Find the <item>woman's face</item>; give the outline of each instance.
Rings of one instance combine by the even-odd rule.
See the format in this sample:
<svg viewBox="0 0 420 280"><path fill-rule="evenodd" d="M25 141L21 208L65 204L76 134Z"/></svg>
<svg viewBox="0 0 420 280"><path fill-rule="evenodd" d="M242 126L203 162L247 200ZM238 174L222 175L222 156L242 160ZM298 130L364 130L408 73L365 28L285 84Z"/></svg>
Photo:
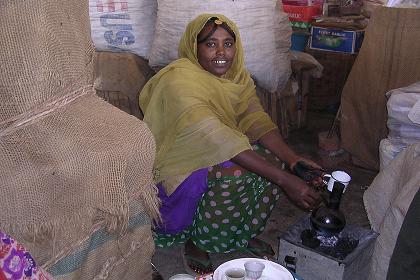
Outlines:
<svg viewBox="0 0 420 280"><path fill-rule="evenodd" d="M198 44L197 54L200 65L207 71L218 77L223 76L230 68L232 64L236 52L236 48L234 39L223 27L218 27L214 33L207 40L203 42ZM212 30L213 26L211 25L206 25L200 33L199 37L203 37L207 34Z"/></svg>

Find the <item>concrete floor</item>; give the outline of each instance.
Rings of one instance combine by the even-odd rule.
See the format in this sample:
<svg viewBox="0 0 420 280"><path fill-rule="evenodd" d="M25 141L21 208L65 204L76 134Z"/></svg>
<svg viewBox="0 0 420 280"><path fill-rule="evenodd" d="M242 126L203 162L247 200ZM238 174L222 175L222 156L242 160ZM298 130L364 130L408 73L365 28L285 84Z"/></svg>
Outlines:
<svg viewBox="0 0 420 280"><path fill-rule="evenodd" d="M359 168L351 164L348 154L343 151L337 155L331 156L319 149L317 136L319 132L329 130L335 115L326 113L308 112L306 127L291 132L287 141L292 148L297 152L310 158L321 164L328 172L335 170L343 170L351 175L352 180L342 199L341 208L345 214L347 223L363 227L369 228L369 224L363 204L363 193L365 189L372 181L377 173L365 169ZM307 213L290 203L284 195L281 197L273 211L265 230L260 238L270 243L277 255L279 238L287 231L288 227L295 223ZM171 276L178 273L185 273L180 251L181 246L163 249L157 248L153 258L153 262L165 280ZM226 254L213 254L210 256L215 267L226 261L236 258L243 257L253 257L241 252Z"/></svg>

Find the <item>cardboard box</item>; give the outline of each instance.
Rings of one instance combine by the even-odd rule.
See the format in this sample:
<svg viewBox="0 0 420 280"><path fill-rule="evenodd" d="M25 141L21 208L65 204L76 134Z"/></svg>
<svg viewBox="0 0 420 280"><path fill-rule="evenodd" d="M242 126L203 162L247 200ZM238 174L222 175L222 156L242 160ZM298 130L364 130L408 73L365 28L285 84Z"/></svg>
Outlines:
<svg viewBox="0 0 420 280"><path fill-rule="evenodd" d="M304 279L313 280L343 280L366 279L374 246L378 233L368 229L352 226L346 226L341 233L359 240L358 246L342 260L323 254L305 246L301 243L300 236L302 230L310 228L309 216L307 216L289 229L286 233L284 237L280 239L278 258L278 262L282 265L291 270Z"/></svg>
<svg viewBox="0 0 420 280"><path fill-rule="evenodd" d="M308 23L313 21L315 17L321 16L322 12L322 7L321 5L311 6L299 6L287 5L283 5L283 8L284 12L288 14L289 18L290 21L295 22L306 22Z"/></svg>
<svg viewBox="0 0 420 280"><path fill-rule="evenodd" d="M347 53L353 54L358 52L362 44L364 36L364 30L345 30L341 29L327 28L312 26L311 32L310 47L312 49L329 51Z"/></svg>
<svg viewBox="0 0 420 280"><path fill-rule="evenodd" d="M282 0L283 5L287 5L302 6L308 6L323 5L324 1L325 0Z"/></svg>

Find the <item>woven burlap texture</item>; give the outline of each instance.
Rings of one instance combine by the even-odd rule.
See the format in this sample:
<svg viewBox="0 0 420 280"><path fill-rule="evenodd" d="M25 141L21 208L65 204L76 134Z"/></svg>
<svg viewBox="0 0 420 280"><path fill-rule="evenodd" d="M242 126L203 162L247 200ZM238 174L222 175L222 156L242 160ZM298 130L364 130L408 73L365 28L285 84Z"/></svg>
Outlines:
<svg viewBox="0 0 420 280"><path fill-rule="evenodd" d="M94 227L102 226L117 237L125 234L129 216L129 200L138 199L151 218L157 218L158 202L152 176L152 169L155 152L155 142L147 126L139 120L110 105L95 95L92 86L93 47L91 42L88 9L88 1L15 0L1 2L0 17L5 24L0 32L0 182L3 200L0 204L0 229L20 239L33 255L39 264L52 263L74 250L77 244L89 237ZM150 272L150 259L153 252L153 242L151 241L137 269ZM143 230L144 240L151 240L150 224Z"/></svg>
<svg viewBox="0 0 420 280"><path fill-rule="evenodd" d="M342 147L352 154L354 163L370 169L379 169L379 144L381 139L386 138L387 134L386 120L387 122L386 95L389 90L407 86L420 80L420 47L420 19L420 9L404 9L381 7L375 11L369 23L361 49L343 90L341 101L342 110L341 123Z"/></svg>

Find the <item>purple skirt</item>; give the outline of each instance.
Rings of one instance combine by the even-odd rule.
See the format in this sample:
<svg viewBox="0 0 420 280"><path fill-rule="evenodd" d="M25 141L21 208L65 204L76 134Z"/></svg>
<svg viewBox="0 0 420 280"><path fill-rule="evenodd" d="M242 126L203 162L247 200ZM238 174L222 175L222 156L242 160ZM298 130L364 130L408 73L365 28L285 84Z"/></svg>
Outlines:
<svg viewBox="0 0 420 280"><path fill-rule="evenodd" d="M157 224L155 229L158 233L169 234L175 234L182 231L191 225L200 200L208 188L207 178L208 172L208 168L203 168L193 172L190 176L185 179L170 196L167 195L161 183L157 185L159 192L159 197L161 200L162 204L160 208L160 213L163 221L161 224ZM230 161L226 161L218 165L221 167L228 168L234 165L234 163Z"/></svg>

